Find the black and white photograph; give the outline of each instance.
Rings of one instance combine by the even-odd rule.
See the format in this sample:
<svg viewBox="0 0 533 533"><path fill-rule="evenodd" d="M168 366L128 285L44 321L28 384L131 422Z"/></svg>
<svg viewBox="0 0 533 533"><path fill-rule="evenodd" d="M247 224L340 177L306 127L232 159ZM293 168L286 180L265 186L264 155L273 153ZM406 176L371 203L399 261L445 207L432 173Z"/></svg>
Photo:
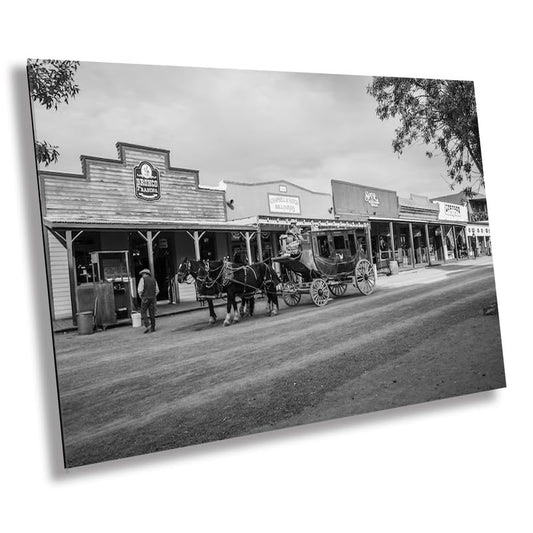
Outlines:
<svg viewBox="0 0 533 533"><path fill-rule="evenodd" d="M530 18L526 3L400 2L306 1L90 2L8 2L3 10L1 96L2 304L2 531L271 533L296 532L430 533L532 531L528 486L533 475L531 424L531 320L533 248L530 235L532 87Z"/></svg>
<svg viewBox="0 0 533 533"><path fill-rule="evenodd" d="M78 466L506 387L493 264L491 230L473 81L176 67L57 60L29 59L27 68L31 103L65 467Z"/></svg>

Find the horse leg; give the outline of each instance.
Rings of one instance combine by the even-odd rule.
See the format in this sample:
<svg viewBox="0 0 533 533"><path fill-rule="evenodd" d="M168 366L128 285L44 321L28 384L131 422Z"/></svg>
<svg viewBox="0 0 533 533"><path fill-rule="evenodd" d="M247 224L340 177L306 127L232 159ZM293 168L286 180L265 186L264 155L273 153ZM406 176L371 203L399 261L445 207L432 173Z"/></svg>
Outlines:
<svg viewBox="0 0 533 533"><path fill-rule="evenodd" d="M214 310L214 307L213 300L209 299L208 298L209 315L210 313L209 322L210 324L214 324L216 321L217 316Z"/></svg>
<svg viewBox="0 0 533 533"><path fill-rule="evenodd" d="M271 302L270 297L268 291L266 291L265 294L267 300L266 303L266 315L269 316L271 315L271 310L272 312L271 306Z"/></svg>
<svg viewBox="0 0 533 533"><path fill-rule="evenodd" d="M240 310L238 313L237 305L237 301L235 296L233 299L234 319L234 323L239 323L242 315L240 314ZM242 295L241 297L241 306L242 304Z"/></svg>
<svg viewBox="0 0 533 533"><path fill-rule="evenodd" d="M279 307L277 295L275 286L274 288L273 286L270 291L267 294L272 310L272 312L273 316L277 316L279 312Z"/></svg>
<svg viewBox="0 0 533 533"><path fill-rule="evenodd" d="M253 316L254 312L255 302L255 296L252 296L249 301L249 315L252 316Z"/></svg>
<svg viewBox="0 0 533 533"><path fill-rule="evenodd" d="M239 314L242 319L245 315L245 310L246 300L244 296L244 294L241 298L241 300L239 308Z"/></svg>
<svg viewBox="0 0 533 533"><path fill-rule="evenodd" d="M275 293L273 296L272 294L272 301L273 315L276 316L278 315L279 311L279 307L278 303L277 296Z"/></svg>
<svg viewBox="0 0 533 533"><path fill-rule="evenodd" d="M232 324L232 320L231 311L234 295L230 288L229 290L228 288L227 295L227 312L226 317L223 324L224 327Z"/></svg>

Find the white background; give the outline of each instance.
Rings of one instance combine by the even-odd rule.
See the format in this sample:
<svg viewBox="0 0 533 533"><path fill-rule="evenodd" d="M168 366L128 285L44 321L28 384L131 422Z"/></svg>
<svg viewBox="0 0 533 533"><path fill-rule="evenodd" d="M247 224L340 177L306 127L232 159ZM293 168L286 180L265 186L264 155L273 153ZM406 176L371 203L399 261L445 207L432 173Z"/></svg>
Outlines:
<svg viewBox="0 0 533 533"><path fill-rule="evenodd" d="M2 300L2 513L3 531L191 531L522 531L531 530L531 404L532 387L531 310L532 233L531 228L531 54L530 21L525 2L486 3L446 2L275 2L138 2L8 2L3 5L1 102L2 108L2 256L0 281ZM255 436L63 471L38 207L24 69L26 57L296 71L473 79L476 83L508 389Z"/></svg>

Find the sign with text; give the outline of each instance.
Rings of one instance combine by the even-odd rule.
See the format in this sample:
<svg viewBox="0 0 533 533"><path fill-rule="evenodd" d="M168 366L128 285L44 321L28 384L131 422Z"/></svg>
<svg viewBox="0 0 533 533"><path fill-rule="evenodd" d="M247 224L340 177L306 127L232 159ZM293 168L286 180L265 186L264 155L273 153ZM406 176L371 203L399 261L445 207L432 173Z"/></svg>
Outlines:
<svg viewBox="0 0 533 533"><path fill-rule="evenodd" d="M144 161L134 168L134 184L136 197L143 200L151 201L160 200L160 187L159 172L150 162Z"/></svg>
<svg viewBox="0 0 533 533"><path fill-rule="evenodd" d="M462 205L449 203L440 201L436 201L439 207L439 219L443 220L456 221L468 221L468 212L466 206Z"/></svg>
<svg viewBox="0 0 533 533"><path fill-rule="evenodd" d="M335 212L340 218L345 219L368 220L369 217L398 218L399 214L399 204L396 192L389 190L336 180L331 180Z"/></svg>
<svg viewBox="0 0 533 533"><path fill-rule="evenodd" d="M378 207L380 204L379 198L376 192L372 191L365 191L365 195L364 196L365 202L369 203L372 207Z"/></svg>
<svg viewBox="0 0 533 533"><path fill-rule="evenodd" d="M269 209L271 213L290 214L301 214L300 203L300 198L296 196L278 195L268 194L269 204Z"/></svg>

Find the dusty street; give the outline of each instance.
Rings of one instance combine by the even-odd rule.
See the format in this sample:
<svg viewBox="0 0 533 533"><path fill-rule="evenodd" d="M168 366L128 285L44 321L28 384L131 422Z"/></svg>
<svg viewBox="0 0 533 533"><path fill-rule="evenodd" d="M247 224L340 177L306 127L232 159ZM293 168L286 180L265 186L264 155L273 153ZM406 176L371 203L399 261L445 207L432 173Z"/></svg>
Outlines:
<svg viewBox="0 0 533 533"><path fill-rule="evenodd" d="M219 321L214 327L207 324L207 310L159 319L157 333L143 335L141 328L122 327L91 335L61 334L55 336L61 409L67 465L72 466L172 448L276 428L410 404L506 386L497 316L484 316L482 310L496 299L491 260L486 259L421 270L379 280L375 293L364 298L351 287L343 297L330 301L324 308L316 308L305 295L298 307L288 308L282 303L278 317L265 317L263 300L256 303L256 316L228 328L222 328L223 310L218 308Z"/></svg>

